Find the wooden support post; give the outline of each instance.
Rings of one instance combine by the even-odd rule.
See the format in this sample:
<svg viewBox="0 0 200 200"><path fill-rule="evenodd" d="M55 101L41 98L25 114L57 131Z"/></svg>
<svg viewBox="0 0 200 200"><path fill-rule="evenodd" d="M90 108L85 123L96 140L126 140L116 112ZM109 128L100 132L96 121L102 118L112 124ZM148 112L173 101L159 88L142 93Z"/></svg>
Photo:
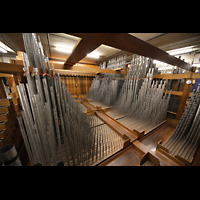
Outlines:
<svg viewBox="0 0 200 200"><path fill-rule="evenodd" d="M7 98L5 90L3 85L2 78L0 78L0 91L1 99L6 98Z"/></svg>
<svg viewBox="0 0 200 200"><path fill-rule="evenodd" d="M183 93L180 100L176 116L175 120L176 118L176 120L180 120L180 119L185 108L186 102L189 96L190 91L191 91L192 86L192 82L191 84L187 84L186 81L188 80L192 80L190 79L185 79L184 84L184 88Z"/></svg>

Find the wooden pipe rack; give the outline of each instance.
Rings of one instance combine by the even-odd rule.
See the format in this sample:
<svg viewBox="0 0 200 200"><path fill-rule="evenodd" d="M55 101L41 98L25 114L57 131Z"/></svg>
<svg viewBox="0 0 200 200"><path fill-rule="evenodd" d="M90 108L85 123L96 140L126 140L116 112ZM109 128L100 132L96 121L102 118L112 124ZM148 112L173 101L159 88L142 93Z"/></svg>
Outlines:
<svg viewBox="0 0 200 200"><path fill-rule="evenodd" d="M120 151L100 164L98 165L107 165L114 157L119 158L123 154L127 153L129 151L134 150L137 158L139 154L139 162L134 164L139 165L144 163L144 161L149 159L157 165L190 165L191 163L184 160L178 156L173 157L166 151L160 146L163 146L159 143L157 148L155 152L150 149L140 142L140 139L146 137L147 133L141 132L136 131L138 130L128 130L120 124L117 120L113 119L105 113L108 109L104 109L103 111L101 107L96 107L89 103L89 101L81 100L80 104L81 103L88 108L87 113L91 115L96 115L104 121L105 123L109 121L109 126L113 128L119 135L125 139L124 148ZM181 98L178 110L176 114L176 120L179 120L184 110L187 98L190 96L191 86L193 85L189 84L189 85L185 83L184 86L183 91L172 91L172 94L177 95ZM4 63L0 63L0 73L14 74L14 80L19 75L23 77L25 73L23 69L23 65L15 64ZM200 78L200 74L196 74L193 72L188 72L185 74L170 74L154 75L153 78L160 78L168 80L169 79L185 79L185 82L190 79ZM74 74L75 72L68 70L55 69L55 73L66 74ZM29 66L29 69L32 73L33 68ZM81 71L77 74L84 74ZM39 69L39 73L43 73L40 71ZM110 72L115 74L116 72ZM119 73L125 73L121 71ZM94 76L94 72L92 75ZM80 101L80 99L77 100Z"/></svg>
<svg viewBox="0 0 200 200"><path fill-rule="evenodd" d="M133 160L132 165L135 166L142 165L148 159L153 165L160 166L188 166L192 164L183 158L179 156L174 156L170 155L168 150L161 145L162 140L157 143L157 146L155 152L142 143L140 140L147 137L158 128L165 126L165 123L170 123L165 121L161 123L147 133L143 132L139 132L136 130L131 130L126 127L120 123L116 120L106 114L104 110L101 109L101 107L96 107L91 104L87 99L79 99L78 102L83 104L84 106L88 108L88 114L94 114L97 116L105 123L111 128L121 137L126 140L123 148L112 156L103 161L96 165L100 166L115 165L125 165L124 160L125 158L130 159L130 154L132 154L132 158ZM120 163L120 160L123 160L123 163Z"/></svg>

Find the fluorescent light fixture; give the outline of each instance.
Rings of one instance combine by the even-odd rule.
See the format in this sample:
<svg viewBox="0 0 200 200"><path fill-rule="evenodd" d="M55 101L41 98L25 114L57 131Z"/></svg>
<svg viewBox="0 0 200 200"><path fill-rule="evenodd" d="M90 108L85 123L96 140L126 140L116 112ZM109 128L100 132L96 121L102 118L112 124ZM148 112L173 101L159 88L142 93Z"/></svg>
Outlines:
<svg viewBox="0 0 200 200"><path fill-rule="evenodd" d="M194 46L188 46L190 47L186 47L172 50L168 51L165 51L171 55L181 54L185 53L189 52L188 53L194 50L193 49Z"/></svg>
<svg viewBox="0 0 200 200"><path fill-rule="evenodd" d="M170 69L168 70L172 69L173 66L168 66L164 67L159 67L158 70L167 70Z"/></svg>
<svg viewBox="0 0 200 200"><path fill-rule="evenodd" d="M72 52L72 49L62 47L58 46L57 45L56 50L63 52L70 53ZM100 55L96 53L90 53L86 55L88 56L87 57L95 58L99 58Z"/></svg>
<svg viewBox="0 0 200 200"><path fill-rule="evenodd" d="M191 66L196 67L200 67L200 63L195 63Z"/></svg>
<svg viewBox="0 0 200 200"><path fill-rule="evenodd" d="M87 57L95 58L99 58L99 54L93 53L89 53L91 54L87 54Z"/></svg>
<svg viewBox="0 0 200 200"><path fill-rule="evenodd" d="M156 60L155 59L153 63L164 66L168 65L169 64Z"/></svg>
<svg viewBox="0 0 200 200"><path fill-rule="evenodd" d="M0 48L0 52L7 53L7 51L1 47Z"/></svg>
<svg viewBox="0 0 200 200"><path fill-rule="evenodd" d="M71 53L72 51L72 49L69 49L61 47L56 47L56 50L68 53Z"/></svg>
<svg viewBox="0 0 200 200"><path fill-rule="evenodd" d="M2 42L0 40L0 45L1 49L3 49L5 54L6 53L8 52L7 51L11 52L15 52L14 51ZM6 51L6 52L5 52L5 51Z"/></svg>

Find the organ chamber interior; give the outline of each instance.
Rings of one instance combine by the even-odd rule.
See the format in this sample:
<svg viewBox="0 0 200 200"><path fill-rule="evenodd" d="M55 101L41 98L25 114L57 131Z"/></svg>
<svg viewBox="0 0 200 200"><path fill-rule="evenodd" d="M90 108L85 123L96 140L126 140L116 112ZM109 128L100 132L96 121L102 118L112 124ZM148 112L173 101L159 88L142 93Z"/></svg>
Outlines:
<svg viewBox="0 0 200 200"><path fill-rule="evenodd" d="M170 166L188 166L200 164L199 154L200 112L200 84L194 80L200 78L199 74L180 61L180 67L172 67L170 74L160 72L149 51L149 57L133 53L124 53L107 59L100 62L98 67L89 67L88 71L75 71L76 67L81 70L80 66L70 63L69 60L81 59L81 55L71 54L68 60L62 65L63 69L55 63L51 63L47 50L44 54L42 39L36 33L22 33L23 42L25 51L20 53L22 60L14 60L9 64L4 62L0 63L0 73L15 74L7 77L8 85L11 91L9 99L2 97L6 93L1 92L0 107L1 130L0 141L0 160L2 166L18 165L41 166ZM98 44L93 41L90 47L90 52ZM74 50L81 48L81 39ZM1 90L6 86L1 81ZM160 55L166 55L161 50Z"/></svg>

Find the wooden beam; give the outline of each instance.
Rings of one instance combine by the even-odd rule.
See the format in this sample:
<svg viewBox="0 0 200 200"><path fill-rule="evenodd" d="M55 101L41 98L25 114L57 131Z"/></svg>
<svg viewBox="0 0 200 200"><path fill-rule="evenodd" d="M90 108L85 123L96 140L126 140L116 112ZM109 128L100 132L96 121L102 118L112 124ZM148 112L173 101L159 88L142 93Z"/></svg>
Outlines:
<svg viewBox="0 0 200 200"><path fill-rule="evenodd" d="M2 78L0 78L0 98L2 99L7 98L5 90L3 85Z"/></svg>
<svg viewBox="0 0 200 200"><path fill-rule="evenodd" d="M99 73L105 73L122 74L126 74L126 71L119 71L106 69L102 69L95 67L96 68L90 67L79 66L75 66L71 67L74 69L70 70L65 70L64 68L64 64L54 64L55 72L56 73L74 75L96 76L98 72ZM13 74L23 74L23 61L19 60L14 62L19 64L12 64L0 62L0 73ZM29 67L29 71L33 71L33 67ZM42 71L43 70L39 69L39 72L42 73ZM86 64L85 66L87 66Z"/></svg>
<svg viewBox="0 0 200 200"><path fill-rule="evenodd" d="M178 120L180 120L181 117L185 108L186 104L186 102L190 94L191 88L192 88L192 84L187 84L186 81L191 79L185 79L184 82L184 88L181 99L179 103L178 109L177 110L177 114L175 119Z"/></svg>
<svg viewBox="0 0 200 200"><path fill-rule="evenodd" d="M171 91L172 96L173 95L182 96L183 94L183 92L181 91ZM168 90L167 93L168 94L171 92ZM166 91L165 89L163 93L167 92Z"/></svg>
<svg viewBox="0 0 200 200"><path fill-rule="evenodd" d="M132 53L140 55L161 61L184 69L189 70L191 71L192 69L191 65L171 55L164 51L133 36L127 33L66 33L68 34L76 36L81 38L90 40L94 42L97 42L116 48Z"/></svg>
<svg viewBox="0 0 200 200"><path fill-rule="evenodd" d="M13 75L11 74L0 73L0 77L13 77Z"/></svg>
<svg viewBox="0 0 200 200"><path fill-rule="evenodd" d="M25 66L21 65L13 64L8 63L0 62L0 73L13 74L23 74L23 67Z"/></svg>
<svg viewBox="0 0 200 200"><path fill-rule="evenodd" d="M121 74L126 74L126 71L124 71L120 70L120 71L108 69L93 68L85 67L73 66L72 70L71 71L75 70L76 71L84 72L97 73L95 74L100 73L106 73Z"/></svg>
<svg viewBox="0 0 200 200"><path fill-rule="evenodd" d="M194 73L188 72L187 73L181 74L163 74L153 75L153 78L157 78L168 79L179 79L192 78L192 74ZM200 74L196 75L199 76L200 79Z"/></svg>
<svg viewBox="0 0 200 200"><path fill-rule="evenodd" d="M98 42L85 39L81 39L81 37L77 42L72 51L72 52L66 61L64 65L64 69L68 69L67 68L72 66L77 63L82 59L88 55L86 54L88 54L101 45L102 44Z"/></svg>

